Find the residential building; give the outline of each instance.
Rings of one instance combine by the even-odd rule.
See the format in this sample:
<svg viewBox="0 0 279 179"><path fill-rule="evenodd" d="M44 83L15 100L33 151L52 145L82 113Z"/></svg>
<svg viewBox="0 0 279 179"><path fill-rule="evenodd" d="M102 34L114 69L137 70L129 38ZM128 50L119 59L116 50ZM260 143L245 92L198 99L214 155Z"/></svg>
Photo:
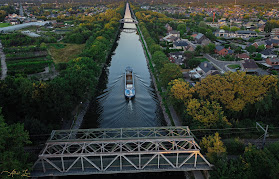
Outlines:
<svg viewBox="0 0 279 179"><path fill-rule="evenodd" d="M175 52L169 53L169 61L178 65L183 65L185 60L183 52L179 51L180 52Z"/></svg>
<svg viewBox="0 0 279 179"><path fill-rule="evenodd" d="M262 45L264 45L265 48L267 44L266 45L266 41L258 41L251 44L257 48Z"/></svg>
<svg viewBox="0 0 279 179"><path fill-rule="evenodd" d="M272 28L271 35L272 37L277 36L279 36L279 28L274 28L273 30Z"/></svg>
<svg viewBox="0 0 279 179"><path fill-rule="evenodd" d="M168 33L172 31L173 30L171 26L167 23L165 26L165 28L166 28Z"/></svg>
<svg viewBox="0 0 279 179"><path fill-rule="evenodd" d="M221 73L209 62L202 62L198 67L194 69L189 72L189 76L194 79L198 79L202 80L200 79L207 77L205 76L219 74Z"/></svg>
<svg viewBox="0 0 279 179"><path fill-rule="evenodd" d="M180 49L187 50L188 45L190 45L185 41L181 40L177 40L179 41L175 41L173 44L173 47L176 49Z"/></svg>
<svg viewBox="0 0 279 179"><path fill-rule="evenodd" d="M237 54L236 57L237 58L244 60L246 60L250 58L248 54L244 53L240 54Z"/></svg>
<svg viewBox="0 0 279 179"><path fill-rule="evenodd" d="M236 31L234 35L234 37L239 38L244 38L245 39L253 37L257 37L258 36L256 32L254 31L250 31L246 30L248 31L242 30L238 30L240 31Z"/></svg>
<svg viewBox="0 0 279 179"><path fill-rule="evenodd" d="M279 65L279 58L266 58L266 62L267 64L272 66Z"/></svg>
<svg viewBox="0 0 279 179"><path fill-rule="evenodd" d="M179 38L180 38L180 32L176 31L177 30L173 30L168 33L171 34L176 37Z"/></svg>
<svg viewBox="0 0 279 179"><path fill-rule="evenodd" d="M247 59L249 60L245 60L241 61L240 65L242 70L243 71L249 73L256 73L258 69L258 67L254 60L252 59Z"/></svg>
<svg viewBox="0 0 279 179"><path fill-rule="evenodd" d="M270 49L266 49L261 52L260 53L263 59L264 58L273 58L277 57L277 54Z"/></svg>
<svg viewBox="0 0 279 179"><path fill-rule="evenodd" d="M198 33L194 40L195 40L196 43L201 44L204 39L206 39L206 36L204 34L200 33Z"/></svg>
<svg viewBox="0 0 279 179"><path fill-rule="evenodd" d="M216 46L215 53L220 54L218 55L224 56L228 54L228 50L226 49L222 46Z"/></svg>
<svg viewBox="0 0 279 179"><path fill-rule="evenodd" d="M179 39L178 38L177 36L172 34L168 34L167 36L163 37L163 40L169 42L173 42Z"/></svg>
<svg viewBox="0 0 279 179"><path fill-rule="evenodd" d="M229 32L224 30L225 29L219 29L221 30L217 31L214 33L216 37L230 37L230 33Z"/></svg>

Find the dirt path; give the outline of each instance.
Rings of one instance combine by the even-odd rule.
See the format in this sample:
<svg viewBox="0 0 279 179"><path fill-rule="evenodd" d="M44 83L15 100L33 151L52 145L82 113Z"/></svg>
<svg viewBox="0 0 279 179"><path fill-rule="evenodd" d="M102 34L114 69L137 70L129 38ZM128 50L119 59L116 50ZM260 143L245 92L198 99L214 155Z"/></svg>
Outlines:
<svg viewBox="0 0 279 179"><path fill-rule="evenodd" d="M0 42L0 49L1 63L1 80L4 80L6 78L7 74L7 68L6 59L5 55L3 51L3 47L1 41Z"/></svg>

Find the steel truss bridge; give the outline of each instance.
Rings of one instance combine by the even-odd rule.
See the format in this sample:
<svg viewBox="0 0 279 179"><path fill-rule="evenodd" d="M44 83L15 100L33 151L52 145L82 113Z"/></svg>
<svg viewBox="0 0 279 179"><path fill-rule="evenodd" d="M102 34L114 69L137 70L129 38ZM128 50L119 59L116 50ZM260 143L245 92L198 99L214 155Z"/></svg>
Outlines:
<svg viewBox="0 0 279 179"><path fill-rule="evenodd" d="M138 128L92 129L64 130L53 130L50 137L47 141L45 147L40 153L31 173L31 177L55 176L78 175L101 174L124 173L151 172L176 171L210 170L212 166L200 152L200 147L195 141L187 125L179 127L160 127Z"/></svg>
<svg viewBox="0 0 279 179"><path fill-rule="evenodd" d="M131 23L138 24L138 21L132 18L124 18L120 20L120 23Z"/></svg>
<svg viewBox="0 0 279 179"><path fill-rule="evenodd" d="M120 20L120 23L132 23L137 24L138 22L138 21L132 18L130 9L129 4L130 3L126 3L125 13L124 18Z"/></svg>

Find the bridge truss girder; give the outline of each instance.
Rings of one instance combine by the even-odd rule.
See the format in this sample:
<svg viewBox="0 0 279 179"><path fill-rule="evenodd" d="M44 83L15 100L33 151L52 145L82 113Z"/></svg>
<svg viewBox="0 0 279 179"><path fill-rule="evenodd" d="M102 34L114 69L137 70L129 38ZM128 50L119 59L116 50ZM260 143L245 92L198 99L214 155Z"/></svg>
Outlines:
<svg viewBox="0 0 279 179"><path fill-rule="evenodd" d="M60 131L53 132L51 137L46 144L46 146L40 155L33 168L32 176L52 176L75 175L100 174L119 173L153 172L170 171L211 170L211 165L200 152L200 148L191 135L188 127L178 129L172 128L137 128L132 131L137 135L132 136L131 130L127 129L116 129L92 130L86 134L91 134L98 131L99 136L103 136L103 139L97 138L89 140L81 135L76 135L80 132L85 134L85 130L74 130L68 133L70 137L74 135L78 138L65 140L65 131L61 133ZM119 137L117 139L112 133ZM148 131L154 131L150 134ZM139 135L140 132L145 135Z"/></svg>
<svg viewBox="0 0 279 179"><path fill-rule="evenodd" d="M124 18L120 20L120 23L131 23L138 24L138 21L132 18Z"/></svg>

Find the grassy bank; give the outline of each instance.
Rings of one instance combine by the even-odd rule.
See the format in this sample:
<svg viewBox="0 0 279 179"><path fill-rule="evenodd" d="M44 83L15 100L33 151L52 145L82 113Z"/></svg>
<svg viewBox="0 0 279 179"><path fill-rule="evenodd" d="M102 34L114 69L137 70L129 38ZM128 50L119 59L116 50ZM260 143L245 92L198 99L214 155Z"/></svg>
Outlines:
<svg viewBox="0 0 279 179"><path fill-rule="evenodd" d="M49 51L54 60L54 63L58 63L67 62L77 57L77 55L81 53L85 46L85 44L67 44L62 43L60 44L53 44L48 47Z"/></svg>

